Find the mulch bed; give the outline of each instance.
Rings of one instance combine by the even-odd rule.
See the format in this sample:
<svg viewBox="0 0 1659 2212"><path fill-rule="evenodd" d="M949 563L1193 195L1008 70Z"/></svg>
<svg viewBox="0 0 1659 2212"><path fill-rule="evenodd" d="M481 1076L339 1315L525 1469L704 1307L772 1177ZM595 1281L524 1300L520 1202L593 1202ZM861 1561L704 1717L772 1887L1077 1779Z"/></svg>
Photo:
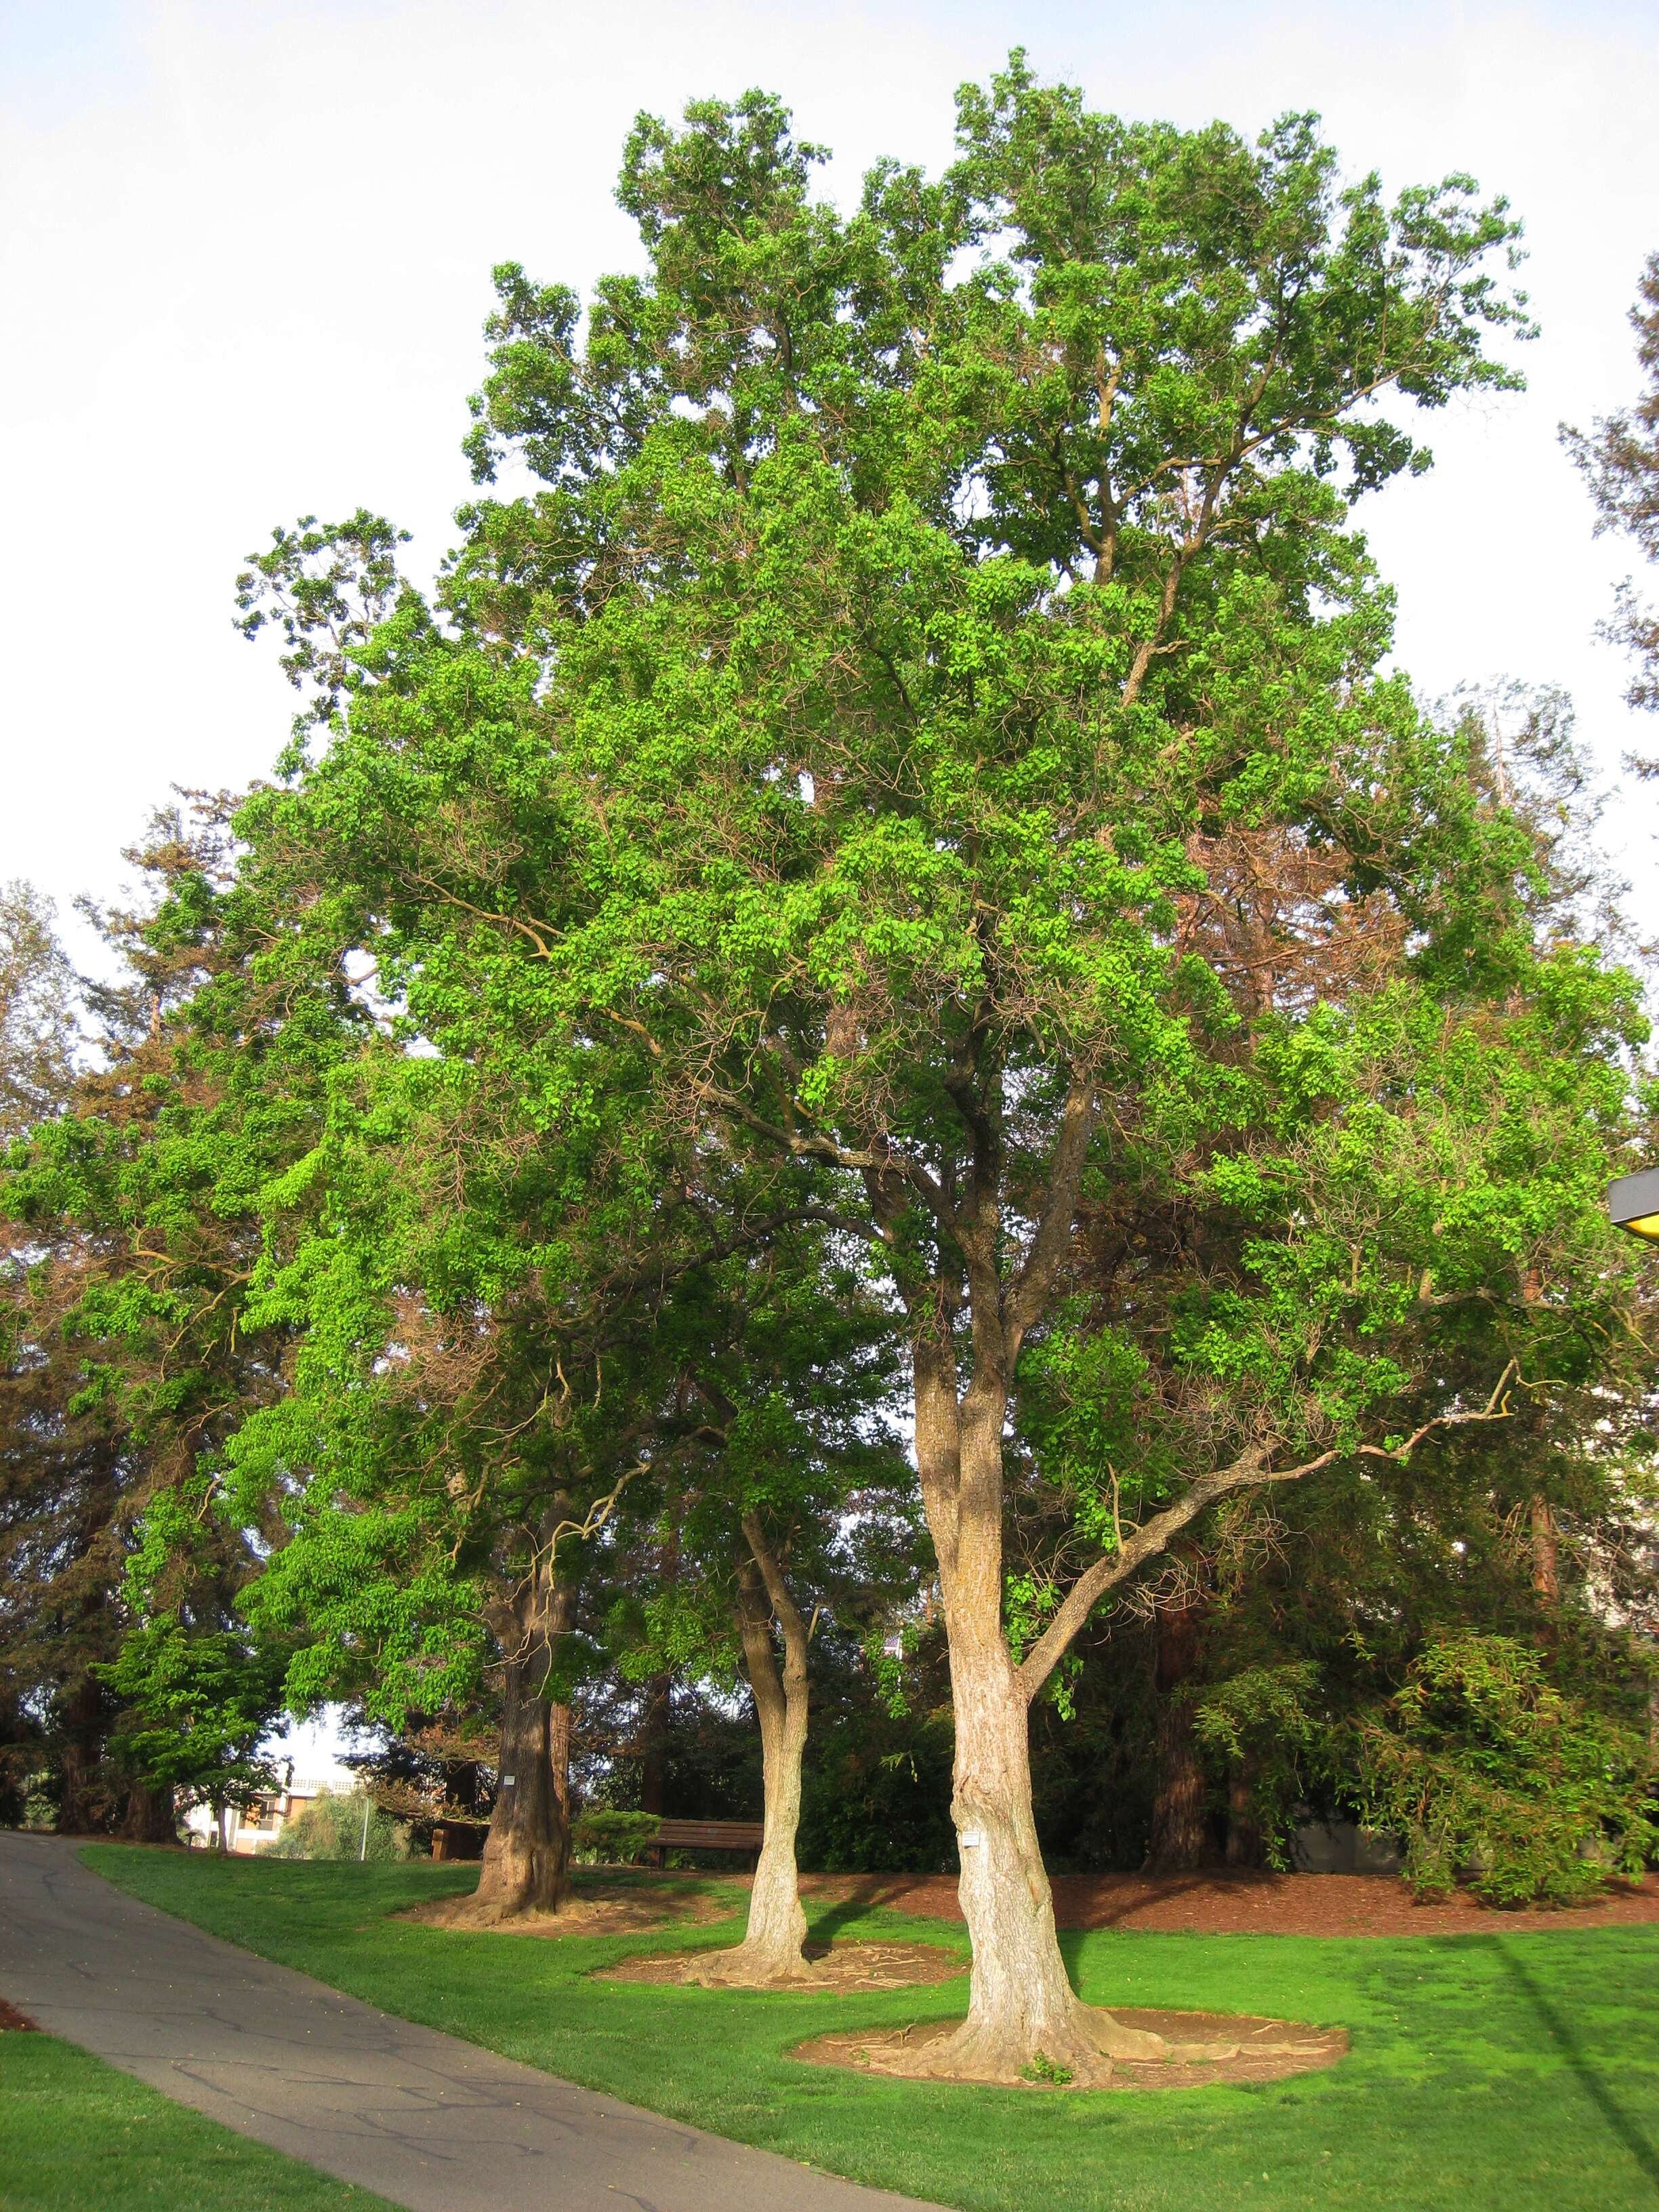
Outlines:
<svg viewBox="0 0 1659 2212"><path fill-rule="evenodd" d="M1058 1923L1066 1929L1111 1929L1212 1934L1265 1933L1338 1937L1460 1935L1487 1929L1576 1929L1659 1921L1659 1876L1650 1875L1639 1884L1619 1884L1596 1904L1563 1910L1502 1911L1486 1906L1467 1891L1445 1903L1417 1904L1401 1881L1392 1876L1214 1871L1178 1876L1099 1875L1056 1877L1053 1884ZM805 1875L801 1890L807 1899L885 1905L920 1917L960 1923L962 1917L953 1875Z"/></svg>
<svg viewBox="0 0 1659 2212"><path fill-rule="evenodd" d="M1113 2007L1112 2017L1126 2027L1151 2030L1176 2043L1231 2043L1237 2046L1233 2056L1188 2061L1115 2063L1105 2084L1025 2078L1009 2085L1049 2091L1104 2087L1114 2091L1156 2091L1268 2081L1333 2066L1346 2054L1350 2042L1345 2032L1268 2018ZM927 2071L927 2047L954 2033L957 2022L923 2025L895 2034L838 2033L817 2037L796 2047L791 2056L805 2063L918 2078L944 2079Z"/></svg>
<svg viewBox="0 0 1659 2212"><path fill-rule="evenodd" d="M37 2032L37 2024L4 2000L0 1998L0 2032L14 2031Z"/></svg>
<svg viewBox="0 0 1659 2212"><path fill-rule="evenodd" d="M815 1969L812 1978L781 1985L788 1994L810 1993L815 1990L876 1990L941 1983L968 1972L968 1959L930 1942L861 1942L849 1940L805 1945L805 1954ZM712 1954L705 1952L636 1955L600 1972L592 1978L662 1984L694 1984Z"/></svg>
<svg viewBox="0 0 1659 2212"><path fill-rule="evenodd" d="M699 1884L670 1875L660 1885L580 1881L565 1907L557 1913L520 1914L500 1922L480 1915L470 1894L414 1906L393 1917L454 1932L485 1932L552 1938L572 1935L588 1936L650 1933L729 1917L731 1904L706 1895Z"/></svg>

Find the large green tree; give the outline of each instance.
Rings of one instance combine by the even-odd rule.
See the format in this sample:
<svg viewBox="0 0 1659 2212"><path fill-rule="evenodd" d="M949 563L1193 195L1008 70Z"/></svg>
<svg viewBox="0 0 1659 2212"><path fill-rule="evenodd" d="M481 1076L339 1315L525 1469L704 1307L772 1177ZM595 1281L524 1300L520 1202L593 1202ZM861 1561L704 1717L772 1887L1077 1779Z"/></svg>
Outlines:
<svg viewBox="0 0 1659 2212"><path fill-rule="evenodd" d="M536 480L520 496L481 493L435 612L376 574L387 613L321 672L328 744L242 817L254 848L343 921L441 1061L490 1071L552 1127L578 1128L617 1085L679 1159L749 1158L747 1229L811 1218L866 1250L907 1341L919 1487L939 1563L956 1722L954 1814L975 1960L969 2021L930 2063L1007 2079L1037 2055L1087 2074L1144 2043L1079 2005L1066 1982L1031 1813L1027 1714L1101 1597L1225 1496L1499 1411L1500 1351L1435 1401L1413 1364L1425 1341L1401 1308L1408 1237L1361 1267L1332 1223L1346 1204L1341 1134L1363 1149L1366 1102L1350 1100L1305 1206L1251 1156L1285 1085L1311 1117L1342 1031L1310 976L1278 999L1251 986L1248 938L1364 939L1425 1025L1532 987L1525 830L1471 775L1468 744L1382 675L1389 606L1348 523L1349 501L1427 460L1401 423L1407 410L1516 380L1482 346L1521 312L1492 274L1516 227L1462 178L1385 203L1374 177L1344 186L1311 118L1287 118L1252 148L1227 131L1129 125L1036 82L1021 59L960 96L958 161L939 179L887 163L844 220L810 190L814 160L769 98L693 106L681 131L642 118L629 143L619 196L640 224L647 273L602 282L589 307L507 267L471 452L485 483L508 459ZM1085 1207L1164 1187L1227 1221L1266 1209L1229 1285L1187 1300L1179 1340L1186 1401L1213 1411L1127 1502L1086 1454L1040 1617L1007 1601L1008 1445L1032 1354L1132 1408L1148 1347L1073 1322ZM265 556L273 587L314 556L347 582L370 568L346 534Z"/></svg>

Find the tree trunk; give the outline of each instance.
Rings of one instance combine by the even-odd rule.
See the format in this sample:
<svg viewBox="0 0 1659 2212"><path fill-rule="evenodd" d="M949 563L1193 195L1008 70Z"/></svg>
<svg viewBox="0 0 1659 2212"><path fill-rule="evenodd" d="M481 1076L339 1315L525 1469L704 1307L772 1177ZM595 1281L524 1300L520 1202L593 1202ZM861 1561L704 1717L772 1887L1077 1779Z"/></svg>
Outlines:
<svg viewBox="0 0 1659 2212"><path fill-rule="evenodd" d="M141 1782L134 1784L129 1796L120 1832L126 1840L148 1844L173 1844L177 1843L177 1818L173 1789L170 1784L154 1786Z"/></svg>
<svg viewBox="0 0 1659 2212"><path fill-rule="evenodd" d="M572 1709L568 1704L554 1702L549 1707L549 1754L554 1794L564 1824L568 1826L572 1814L569 1774L569 1764L572 1735Z"/></svg>
<svg viewBox="0 0 1659 2212"><path fill-rule="evenodd" d="M56 1826L59 1832L71 1834L94 1833L104 1828L102 1761L104 1742L102 1698L98 1680L88 1672L82 1674L64 1698L64 1735L61 1765L62 1785Z"/></svg>
<svg viewBox="0 0 1659 2212"><path fill-rule="evenodd" d="M811 1978L812 1970L803 1953L807 1925L799 1897L796 1849L809 1705L806 1626L782 1585L781 1571L762 1534L749 1531L752 1516L744 1516L755 1557L743 1563L738 1574L738 1628L762 1737L763 1785L763 1839L752 1889L745 1936L741 1945L706 1960L696 1978L710 1983L758 1987ZM773 1642L771 1619L775 1611L783 1635L786 1657L781 1671Z"/></svg>
<svg viewBox="0 0 1659 2212"><path fill-rule="evenodd" d="M1157 1780L1146 1869L1156 1873L1188 1872L1199 1869L1206 1858L1206 1784L1198 1756L1191 1701L1184 1693L1196 1665L1199 1607L1188 1600L1160 1608L1156 1617L1155 1685L1157 1694Z"/></svg>
<svg viewBox="0 0 1659 2212"><path fill-rule="evenodd" d="M567 1778L555 1777L553 1706L544 1694L558 1639L574 1621L575 1594L570 1584L550 1584L539 1571L503 1618L500 1630L506 1655L496 1802L487 1836L471 1917L493 1922L532 1911L556 1912L568 1893L570 1847Z"/></svg>
<svg viewBox="0 0 1659 2212"><path fill-rule="evenodd" d="M1265 1841L1253 1808L1250 1771L1245 1764L1235 1765L1229 1779L1225 1862L1230 1867L1255 1869L1264 1866L1266 1859Z"/></svg>
<svg viewBox="0 0 1659 2212"><path fill-rule="evenodd" d="M648 1679L637 1741L640 1746L640 1810L659 1816L665 1812L665 1754L671 1706L672 1676L665 1673Z"/></svg>
<svg viewBox="0 0 1659 2212"><path fill-rule="evenodd" d="M1559 1603L1559 1534L1550 1504L1541 1494L1534 1494L1530 1503L1532 1584L1541 1606L1553 1612Z"/></svg>
<svg viewBox="0 0 1659 2212"><path fill-rule="evenodd" d="M960 1857L959 1899L972 1941L969 2015L957 2033L927 2048L927 2070L962 2077L1013 2081L1039 2062L1085 2081L1109 2078L1111 2058L1163 2057L1164 2039L1120 2026L1109 2014L1085 2005L1072 1990L1057 1940L1052 1899L1032 1811L1027 1702L1003 1633L1001 1617L1001 1453L1006 1393L971 1390L960 1407L947 1354L923 1337L916 1358L916 1449L924 1498L939 1559L951 1672L956 1737L951 1810Z"/></svg>

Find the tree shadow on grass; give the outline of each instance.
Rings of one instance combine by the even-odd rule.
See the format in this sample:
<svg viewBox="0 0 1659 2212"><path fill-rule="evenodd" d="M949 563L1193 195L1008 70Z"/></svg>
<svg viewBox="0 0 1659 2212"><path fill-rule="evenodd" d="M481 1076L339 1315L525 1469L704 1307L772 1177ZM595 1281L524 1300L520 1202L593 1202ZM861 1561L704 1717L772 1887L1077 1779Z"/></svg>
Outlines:
<svg viewBox="0 0 1659 2212"><path fill-rule="evenodd" d="M902 1913L902 1886L883 1877L872 1876L843 1896L829 1899L807 1894L802 1898L808 1917L811 1942L830 1941L848 1925L863 1920L896 1903L898 1912ZM931 1928L926 1936L908 1923L903 1930L906 1940L936 1941L941 1949L957 1949L962 1929L949 1923L934 1923L939 1933L935 1936ZM872 1940L884 1940L879 1922L867 1931Z"/></svg>
<svg viewBox="0 0 1659 2212"><path fill-rule="evenodd" d="M1620 2142L1650 2182L1659 2187L1659 2149L1616 2101L1595 2062L1585 2053L1573 2027L1539 1984L1522 1958L1511 1949L1509 1939L1493 1936L1486 1939L1556 2043L1568 2067L1605 2121L1610 2132Z"/></svg>

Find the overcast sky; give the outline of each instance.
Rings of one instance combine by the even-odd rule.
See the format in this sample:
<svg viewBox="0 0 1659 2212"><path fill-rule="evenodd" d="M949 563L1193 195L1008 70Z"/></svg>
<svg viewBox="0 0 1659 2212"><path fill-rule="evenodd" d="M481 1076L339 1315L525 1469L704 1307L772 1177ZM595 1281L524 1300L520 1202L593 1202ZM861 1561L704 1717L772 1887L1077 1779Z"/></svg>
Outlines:
<svg viewBox="0 0 1659 2212"><path fill-rule="evenodd" d="M577 6L547 0L0 0L3 298L3 712L0 876L29 875L65 906L78 890L106 895L125 878L118 852L173 784L236 787L269 768L293 708L272 659L230 627L233 574L276 521L370 505L414 531L413 569L430 573L468 483L459 453L495 261L582 285L637 252L611 190L631 116L760 84L791 102L800 132L835 149L828 188L846 199L872 158L948 159L953 87L1024 43L1040 72L1081 83L1096 105L1194 125L1220 117L1251 134L1284 109L1318 109L1351 172L1377 167L1389 189L1463 167L1510 198L1528 225L1528 283L1544 335L1524 352L1528 393L1466 405L1431 424L1435 473L1392 488L1360 513L1401 602L1398 659L1428 694L1499 676L1567 685L1610 776L1623 749L1659 736L1621 705L1624 665L1592 633L1634 553L1591 537L1589 507L1554 433L1633 397L1637 377L1626 314L1644 257L1659 245L1659 12L1650 0L1370 5L963 0ZM1634 792L1613 819L1645 920L1658 919L1652 805Z"/></svg>

